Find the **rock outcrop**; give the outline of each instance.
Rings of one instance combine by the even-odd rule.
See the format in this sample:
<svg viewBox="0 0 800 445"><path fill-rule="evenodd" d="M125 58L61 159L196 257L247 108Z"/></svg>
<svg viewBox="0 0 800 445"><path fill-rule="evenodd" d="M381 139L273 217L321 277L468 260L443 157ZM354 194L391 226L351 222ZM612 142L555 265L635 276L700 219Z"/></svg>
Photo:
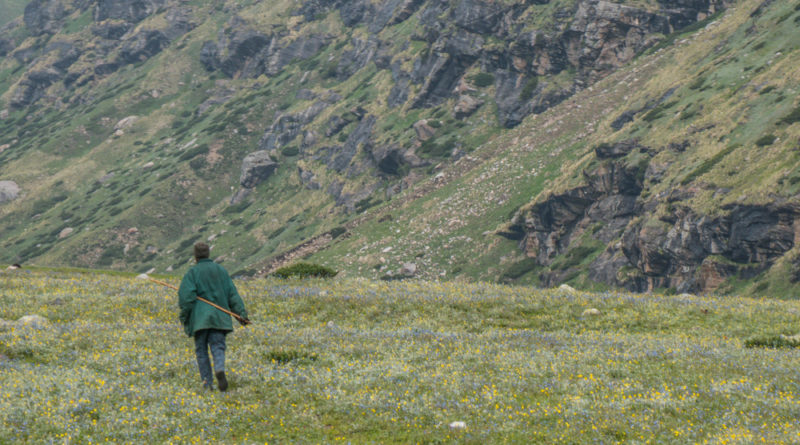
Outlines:
<svg viewBox="0 0 800 445"><path fill-rule="evenodd" d="M118 19L133 23L137 23L149 16L165 5L166 0L98 0L94 14L94 21L99 22L108 19Z"/></svg>
<svg viewBox="0 0 800 445"><path fill-rule="evenodd" d="M252 189L272 175L278 164L272 160L267 151L262 150L248 154L243 160L241 169L240 184L242 187Z"/></svg>
<svg viewBox="0 0 800 445"><path fill-rule="evenodd" d="M541 265L549 265L557 255L563 254L573 241L581 236L590 225L601 221L606 226L595 235L602 240L609 241L619 236L637 211L637 198L642 189L643 166L637 165L632 166L619 161L607 161L590 172L583 173L586 185L553 195L517 214L512 222L511 231L505 234L509 238L521 238L521 246L528 256L535 259Z"/></svg>
<svg viewBox="0 0 800 445"><path fill-rule="evenodd" d="M269 129L263 135L259 143L259 149L265 151L271 151L280 149L296 139L302 133L305 126L311 122L323 111L329 106L325 101L320 101L313 104L305 110L301 112L292 114L290 113L278 115Z"/></svg>
<svg viewBox="0 0 800 445"><path fill-rule="evenodd" d="M265 34L251 26L240 17L234 16L219 34L217 41L206 41L203 46L199 58L208 71L220 70L229 77L239 77L254 78L264 74L272 76L277 75L287 65L293 61L307 59L318 53L329 42L329 37L322 35L313 35L290 36L285 32Z"/></svg>
<svg viewBox="0 0 800 445"><path fill-rule="evenodd" d="M279 164L273 160L269 152L264 150L260 150L249 154L243 159L241 167L241 173L239 183L241 188L237 192L231 199L231 204L237 204L247 197L257 185L265 181L274 173Z"/></svg>
<svg viewBox="0 0 800 445"><path fill-rule="evenodd" d="M18 197L21 190L17 183L13 181L3 180L5 181L0 181L0 204L14 200Z"/></svg>
<svg viewBox="0 0 800 445"><path fill-rule="evenodd" d="M25 6L23 19L26 27L33 35L54 34L60 29L62 20L69 12L68 7L60 0L33 0Z"/></svg>
<svg viewBox="0 0 800 445"><path fill-rule="evenodd" d="M528 9L547 2L543 0L516 4L479 0L453 2L412 0L391 0L377 6L368 1L305 0L295 13L311 21L337 10L345 26L367 25L368 37L354 37L341 54L331 74L341 81L373 62L382 69L391 69L394 84L386 100L390 107L396 107L408 101L413 109L435 107L452 98L459 98L454 90L469 69L477 67L493 76L499 121L506 127L516 126L529 114L542 112L630 60L638 53L656 43L660 37L684 26L722 7L722 0L700 0L694 1L662 0L662 10L655 12L602 0L585 0L578 3L574 13L563 12L554 16L553 30L519 32ZM218 40L206 42L199 55L207 70L220 70L229 76L257 77L262 74L275 75L291 60L306 60L328 45L329 37L319 35L291 36L284 31L264 33L235 16L219 34ZM416 14L420 25L415 38L427 42L430 48L414 61L412 72L405 72L388 54L382 55L392 45L381 40L379 33L387 27L401 23ZM575 72L573 85L557 87L539 79L543 76L561 73L567 69ZM458 116L462 118L475 110L476 102L462 96ZM408 98L411 83L417 86L415 97ZM503 42L502 46L491 44L491 40Z"/></svg>
<svg viewBox="0 0 800 445"><path fill-rule="evenodd" d="M678 203L696 194L693 187L676 188L669 193L642 198L643 181L657 182L665 166L640 161L649 158L653 151L632 140L612 144L601 144L593 150L601 165L584 174L584 185L551 195L518 212L507 229L499 234L519 241L521 249L541 266L556 266L540 276L545 285L554 285L577 270L564 270L554 262L558 256L569 254L570 249L581 249L579 239L588 235L608 247L588 265L587 276L592 280L638 292L652 291L657 288L673 288L681 292L710 292L732 276L751 278L769 268L800 241L800 204L774 198L763 204L731 204L722 207L723 215L706 215ZM658 208L667 208L667 213L655 218L653 211ZM671 144L663 149L671 150L683 144ZM638 157L629 157L631 152L638 152Z"/></svg>
<svg viewBox="0 0 800 445"><path fill-rule="evenodd" d="M690 209L678 208L664 224L647 226L640 222L627 227L622 237L622 251L632 266L640 272L634 283L620 283L639 291L673 287L682 292L698 292L714 290L723 280L737 274L749 279L769 267L780 257L794 247L798 237L796 228L800 226L800 206L793 204L781 204L773 202L761 205L733 205L725 207L727 214L717 217L698 214Z"/></svg>

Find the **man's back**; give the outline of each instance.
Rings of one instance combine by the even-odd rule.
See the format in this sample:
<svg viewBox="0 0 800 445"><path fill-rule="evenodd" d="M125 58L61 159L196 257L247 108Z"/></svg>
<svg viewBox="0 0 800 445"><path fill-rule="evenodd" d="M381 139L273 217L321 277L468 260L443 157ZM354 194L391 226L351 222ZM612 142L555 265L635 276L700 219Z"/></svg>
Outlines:
<svg viewBox="0 0 800 445"><path fill-rule="evenodd" d="M233 325L230 316L208 304L198 301L195 297L202 297L247 319L244 304L226 270L209 259L205 258L199 260L184 276L179 289L179 305L181 309L180 317L186 331L187 335L192 335L197 331L203 329L216 329L228 332L233 331Z"/></svg>

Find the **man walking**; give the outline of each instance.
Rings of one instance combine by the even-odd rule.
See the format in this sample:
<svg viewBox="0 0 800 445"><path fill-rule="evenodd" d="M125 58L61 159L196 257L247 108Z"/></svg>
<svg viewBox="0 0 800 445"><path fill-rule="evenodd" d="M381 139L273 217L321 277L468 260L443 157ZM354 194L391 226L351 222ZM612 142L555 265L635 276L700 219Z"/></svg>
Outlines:
<svg viewBox="0 0 800 445"><path fill-rule="evenodd" d="M231 316L209 304L197 299L198 296L238 315L237 319L243 326L249 323L244 303L226 270L222 267L209 259L210 247L204 243L196 243L194 249L195 265L184 275L178 291L180 312L179 317L187 334L194 337L196 357L204 388L211 390L213 383L211 365L209 358L209 347L214 361L214 369L220 391L227 391L228 383L225 374L225 336L233 330Z"/></svg>

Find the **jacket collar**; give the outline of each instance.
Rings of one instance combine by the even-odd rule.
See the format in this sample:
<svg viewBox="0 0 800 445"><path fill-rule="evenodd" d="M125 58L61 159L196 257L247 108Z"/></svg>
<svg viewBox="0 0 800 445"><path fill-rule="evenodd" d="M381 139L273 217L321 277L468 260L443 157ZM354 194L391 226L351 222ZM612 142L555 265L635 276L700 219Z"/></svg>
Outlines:
<svg viewBox="0 0 800 445"><path fill-rule="evenodd" d="M200 263L207 262L211 262L213 261L209 258L205 258L197 260L198 265Z"/></svg>

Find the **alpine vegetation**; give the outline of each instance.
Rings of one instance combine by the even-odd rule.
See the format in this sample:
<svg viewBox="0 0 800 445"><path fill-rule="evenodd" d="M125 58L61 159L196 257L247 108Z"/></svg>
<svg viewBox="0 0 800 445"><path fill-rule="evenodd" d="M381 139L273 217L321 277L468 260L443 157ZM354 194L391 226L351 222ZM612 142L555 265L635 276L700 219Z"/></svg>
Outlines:
<svg viewBox="0 0 800 445"><path fill-rule="evenodd" d="M205 391L195 363L194 345L179 325L177 291L133 276L26 269L2 272L0 319L0 443L174 442L179 443L419 443L442 442L483 443L798 443L800 431L796 418L800 403L796 379L798 355L793 348L750 348L747 339L795 334L800 303L794 301L685 295L598 293L501 285L347 279L264 279L236 282L252 323L228 335L227 392ZM37 326L16 320L33 315L47 321ZM599 315L583 315L587 308L597 308Z"/></svg>

